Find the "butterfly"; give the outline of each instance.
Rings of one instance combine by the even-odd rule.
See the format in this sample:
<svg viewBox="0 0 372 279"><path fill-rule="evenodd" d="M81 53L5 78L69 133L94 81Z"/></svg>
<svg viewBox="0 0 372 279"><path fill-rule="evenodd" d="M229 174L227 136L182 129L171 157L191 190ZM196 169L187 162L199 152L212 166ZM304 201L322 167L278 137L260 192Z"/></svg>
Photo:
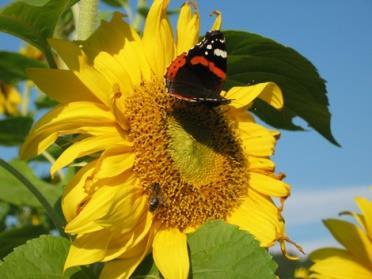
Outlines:
<svg viewBox="0 0 372 279"><path fill-rule="evenodd" d="M227 63L227 53L225 43L225 38L222 32L215 30L206 33L205 37L186 53L185 52L176 57L170 64L167 69L165 76L166 87L169 94L175 97L186 101L202 103L212 106L227 104L231 101L219 95L226 77Z"/></svg>

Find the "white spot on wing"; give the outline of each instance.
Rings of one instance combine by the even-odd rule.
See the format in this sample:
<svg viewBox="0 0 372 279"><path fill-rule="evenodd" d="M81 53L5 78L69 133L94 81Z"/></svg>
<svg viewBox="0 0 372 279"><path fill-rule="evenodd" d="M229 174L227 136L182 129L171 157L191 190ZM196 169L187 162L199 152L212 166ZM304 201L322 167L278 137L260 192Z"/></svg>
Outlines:
<svg viewBox="0 0 372 279"><path fill-rule="evenodd" d="M219 49L215 49L214 51L214 55L219 56L223 58L226 58L227 56L227 52L223 50Z"/></svg>
<svg viewBox="0 0 372 279"><path fill-rule="evenodd" d="M205 55L208 55L208 51L205 51Z"/></svg>
<svg viewBox="0 0 372 279"><path fill-rule="evenodd" d="M212 49L212 45L210 44L209 44L205 47L208 49Z"/></svg>

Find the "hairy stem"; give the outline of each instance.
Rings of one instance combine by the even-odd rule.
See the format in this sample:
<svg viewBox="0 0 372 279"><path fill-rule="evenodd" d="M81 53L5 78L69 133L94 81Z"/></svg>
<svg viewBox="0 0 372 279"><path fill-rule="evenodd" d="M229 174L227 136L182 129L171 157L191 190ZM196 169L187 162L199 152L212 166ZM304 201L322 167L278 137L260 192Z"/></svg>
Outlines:
<svg viewBox="0 0 372 279"><path fill-rule="evenodd" d="M79 19L77 29L78 36L78 40L86 40L95 30L97 25L98 11L98 0L80 0L79 13Z"/></svg>

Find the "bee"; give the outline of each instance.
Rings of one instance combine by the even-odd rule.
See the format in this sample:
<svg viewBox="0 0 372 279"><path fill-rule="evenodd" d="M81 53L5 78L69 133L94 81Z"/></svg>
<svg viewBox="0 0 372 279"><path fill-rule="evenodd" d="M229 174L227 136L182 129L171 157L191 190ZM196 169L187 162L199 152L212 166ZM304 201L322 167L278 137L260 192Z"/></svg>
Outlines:
<svg viewBox="0 0 372 279"><path fill-rule="evenodd" d="M161 191L160 184L158 183L153 183L151 186L151 194L149 200L149 210L150 212L154 212L161 204Z"/></svg>

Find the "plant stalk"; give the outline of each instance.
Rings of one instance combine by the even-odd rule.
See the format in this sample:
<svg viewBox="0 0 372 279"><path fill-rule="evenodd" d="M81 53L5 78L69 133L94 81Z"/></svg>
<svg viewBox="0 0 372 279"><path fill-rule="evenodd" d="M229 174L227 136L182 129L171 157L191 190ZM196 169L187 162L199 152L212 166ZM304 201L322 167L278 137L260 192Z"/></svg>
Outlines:
<svg viewBox="0 0 372 279"><path fill-rule="evenodd" d="M98 11L98 0L80 0L79 7L79 17L77 29L78 36L77 39L80 40L86 40L95 30L97 25Z"/></svg>
<svg viewBox="0 0 372 279"><path fill-rule="evenodd" d="M24 176L17 170L5 161L2 159L0 159L0 166L1 166L10 173L22 183L36 198L41 204L44 208L47 214L50 218L57 229L62 236L65 236L65 233L63 229L63 221L59 218L55 212L55 211L46 199L32 183Z"/></svg>

